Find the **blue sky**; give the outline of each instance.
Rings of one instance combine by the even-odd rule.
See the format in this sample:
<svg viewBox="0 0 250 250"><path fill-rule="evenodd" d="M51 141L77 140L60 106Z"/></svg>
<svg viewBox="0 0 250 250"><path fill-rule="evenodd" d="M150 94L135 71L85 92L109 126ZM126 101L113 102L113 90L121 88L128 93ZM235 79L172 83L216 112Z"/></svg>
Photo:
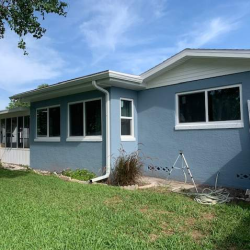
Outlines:
<svg viewBox="0 0 250 250"><path fill-rule="evenodd" d="M45 83L50 84L80 76L108 69L135 74L139 74L152 67L185 48L231 48L248 49L250 37L249 27L250 21L250 1L243 0L139 0L74 0L69 2L68 14L66 18L53 15L48 16L42 24L47 30L46 35L40 40L35 40L30 37L26 38L29 55L25 56L17 47L18 38L8 30L5 37L0 42L0 110L5 108L9 101L8 97L16 93L35 88L40 84Z"/></svg>

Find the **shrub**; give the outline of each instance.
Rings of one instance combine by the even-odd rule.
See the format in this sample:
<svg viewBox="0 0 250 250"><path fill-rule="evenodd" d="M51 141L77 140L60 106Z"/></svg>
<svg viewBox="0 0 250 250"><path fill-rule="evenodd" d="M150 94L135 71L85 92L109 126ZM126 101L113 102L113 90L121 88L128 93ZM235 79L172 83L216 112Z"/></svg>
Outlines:
<svg viewBox="0 0 250 250"><path fill-rule="evenodd" d="M73 179L81 180L86 181L87 181L94 178L95 177L97 176L93 173L85 169L81 169L73 170L68 169L63 171L62 170L62 174L66 176L71 177Z"/></svg>
<svg viewBox="0 0 250 250"><path fill-rule="evenodd" d="M122 148L120 151L120 156L116 159L114 168L111 172L111 174L108 181L108 184L120 186L132 185L136 184L139 178L142 174L142 170L143 164L142 159L139 155L139 151L132 152L131 154L126 154L126 153Z"/></svg>

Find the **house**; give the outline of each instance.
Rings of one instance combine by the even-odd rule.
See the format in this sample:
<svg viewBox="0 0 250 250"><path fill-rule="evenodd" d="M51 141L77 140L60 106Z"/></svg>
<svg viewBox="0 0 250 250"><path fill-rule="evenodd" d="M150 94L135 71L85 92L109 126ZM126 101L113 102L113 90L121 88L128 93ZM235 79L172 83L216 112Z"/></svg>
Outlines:
<svg viewBox="0 0 250 250"><path fill-rule="evenodd" d="M42 89L36 89L12 96L11 99L19 99L30 104L30 110L23 109L0 112L1 136L0 157L2 161L21 164L29 165L33 168L48 170L55 170L85 168L96 173L99 177L92 180L97 181L108 177L114 159L118 154L121 147L128 152L139 149L148 157L145 163L145 174L165 178L168 174L165 168L170 168L178 155L179 150L183 150L197 183L205 183L213 185L219 171L218 185L240 188L250 188L250 151L249 118L247 102L250 98L250 50L224 50L186 49L140 75L133 75L110 71L105 71L61 82ZM172 179L183 180L183 173L179 171L173 171Z"/></svg>

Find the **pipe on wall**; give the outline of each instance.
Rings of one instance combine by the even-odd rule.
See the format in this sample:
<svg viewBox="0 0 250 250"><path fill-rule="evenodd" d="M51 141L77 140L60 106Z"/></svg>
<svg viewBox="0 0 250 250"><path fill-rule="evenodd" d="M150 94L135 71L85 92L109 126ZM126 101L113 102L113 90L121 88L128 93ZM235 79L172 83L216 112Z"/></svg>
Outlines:
<svg viewBox="0 0 250 250"><path fill-rule="evenodd" d="M105 98L106 116L106 120L105 118L106 124L106 174L95 178L90 180L90 184L91 183L106 179L110 176L111 168L111 162L110 155L111 157L110 148L110 140L111 142L110 133L110 103L109 92L101 87L97 85L96 81L92 81L92 85L98 90L104 93L105 94Z"/></svg>

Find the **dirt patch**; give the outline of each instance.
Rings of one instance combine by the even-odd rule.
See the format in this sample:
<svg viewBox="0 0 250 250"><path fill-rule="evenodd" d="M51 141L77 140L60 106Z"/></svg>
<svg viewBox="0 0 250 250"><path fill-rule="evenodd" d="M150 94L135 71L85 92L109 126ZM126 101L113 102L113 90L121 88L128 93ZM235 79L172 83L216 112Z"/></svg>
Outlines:
<svg viewBox="0 0 250 250"><path fill-rule="evenodd" d="M148 207L143 207L145 208L141 208L139 211L144 214L149 212L147 211L149 210Z"/></svg>
<svg viewBox="0 0 250 250"><path fill-rule="evenodd" d="M185 220L185 225L189 227L191 226L191 227L195 225L196 221L196 219L192 217L188 218Z"/></svg>
<svg viewBox="0 0 250 250"><path fill-rule="evenodd" d="M215 215L211 213L206 213L202 215L204 219L210 221L214 219L215 217Z"/></svg>
<svg viewBox="0 0 250 250"><path fill-rule="evenodd" d="M191 232L191 236L195 241L199 241L206 236L199 231L197 230L192 230Z"/></svg>
<svg viewBox="0 0 250 250"><path fill-rule="evenodd" d="M121 203L124 201L120 198L122 197L116 196L109 198L104 201L104 204L108 206L116 205Z"/></svg>
<svg viewBox="0 0 250 250"><path fill-rule="evenodd" d="M159 236L155 234L151 234L149 235L150 241L151 242L153 242L157 240Z"/></svg>
<svg viewBox="0 0 250 250"><path fill-rule="evenodd" d="M172 235L176 232L171 228L169 228L168 224L164 222L161 226L162 230L161 232L165 235Z"/></svg>

